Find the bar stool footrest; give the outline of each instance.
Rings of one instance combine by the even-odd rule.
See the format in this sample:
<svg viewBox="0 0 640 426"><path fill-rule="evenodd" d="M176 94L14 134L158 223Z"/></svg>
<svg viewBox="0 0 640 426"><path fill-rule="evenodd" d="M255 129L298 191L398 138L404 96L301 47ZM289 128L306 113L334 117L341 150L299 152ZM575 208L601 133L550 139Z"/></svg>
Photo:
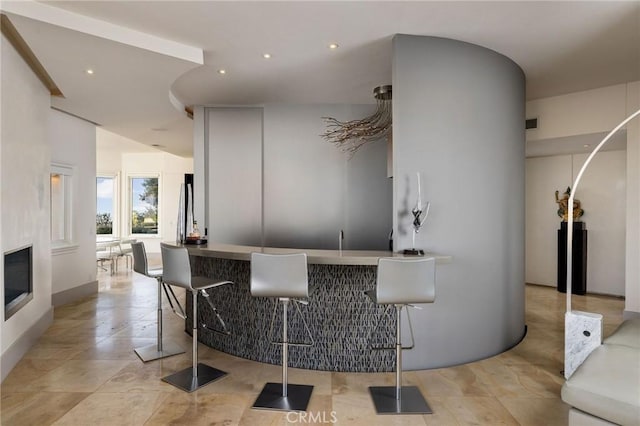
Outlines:
<svg viewBox="0 0 640 426"><path fill-rule="evenodd" d="M372 350L395 350L397 349L396 346L382 347L374 346L370 346L369 349ZM416 345L412 345L410 346L402 346L401 349L404 350L412 350L415 346Z"/></svg>
<svg viewBox="0 0 640 426"><path fill-rule="evenodd" d="M267 382L252 407L256 409L280 410L287 411L306 411L313 390L313 386L308 385L288 384L287 389L287 397L282 397L282 383Z"/></svg>
<svg viewBox="0 0 640 426"><path fill-rule="evenodd" d="M191 366L161 379L163 381L172 385L189 393L194 391L227 375L227 373L199 362L197 365L198 378L194 378L192 373L193 369Z"/></svg>
<svg viewBox="0 0 640 426"><path fill-rule="evenodd" d="M377 414L432 414L431 409L418 388L415 386L402 386L400 400L396 399L396 386L371 386L369 390L376 409Z"/></svg>
<svg viewBox="0 0 640 426"><path fill-rule="evenodd" d="M143 347L137 348L134 350L136 354L143 362L147 362L159 359L161 359L180 354L185 353L185 350L181 347L174 343L169 341L164 341L162 345L163 348L162 351L158 351L157 348L158 347L157 343L151 344Z"/></svg>
<svg viewBox="0 0 640 426"><path fill-rule="evenodd" d="M219 335L224 336L231 336L232 334L230 331L217 329L208 326L204 323L201 323L201 328L202 330L210 333Z"/></svg>
<svg viewBox="0 0 640 426"><path fill-rule="evenodd" d="M312 343L302 342L292 342L288 341L287 343L289 346L306 347L312 347L313 345ZM271 341L270 343L273 345L282 345L285 343L282 341Z"/></svg>

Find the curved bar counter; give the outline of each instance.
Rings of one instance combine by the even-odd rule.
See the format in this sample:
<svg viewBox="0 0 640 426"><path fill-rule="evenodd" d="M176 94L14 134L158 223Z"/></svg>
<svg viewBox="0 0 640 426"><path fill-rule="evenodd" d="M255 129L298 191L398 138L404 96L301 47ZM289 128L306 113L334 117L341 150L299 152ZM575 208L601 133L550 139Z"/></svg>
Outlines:
<svg viewBox="0 0 640 426"><path fill-rule="evenodd" d="M392 315L382 321L384 307L377 306L364 295L364 291L375 287L377 262L380 257L403 257L402 255L383 251L347 251L268 248L210 243L202 246L187 246L192 262L193 273L198 275L223 277L236 283L209 291L211 299L232 332L230 336L201 332L200 341L211 347L233 355L257 361L275 364L280 364L280 346L270 343L269 330L275 299L252 297L250 293L250 256L252 252L280 254L306 252L308 260L309 286L309 304L300 308L313 335L314 345L309 347L290 346L289 363L290 367L331 371L368 372L394 371L395 353L391 350L371 350L371 345L392 346L395 338L395 317ZM291 341L308 341L302 322L297 319L297 313L292 310L290 314L289 329ZM215 324L212 311L206 304L199 311L202 323ZM451 257L427 253L426 256L436 257L437 263L451 263ZM280 324L277 315L274 327L276 341ZM423 311L416 310L411 313L415 323L416 314ZM187 308L191 305L188 293ZM379 322L379 327L372 333Z"/></svg>

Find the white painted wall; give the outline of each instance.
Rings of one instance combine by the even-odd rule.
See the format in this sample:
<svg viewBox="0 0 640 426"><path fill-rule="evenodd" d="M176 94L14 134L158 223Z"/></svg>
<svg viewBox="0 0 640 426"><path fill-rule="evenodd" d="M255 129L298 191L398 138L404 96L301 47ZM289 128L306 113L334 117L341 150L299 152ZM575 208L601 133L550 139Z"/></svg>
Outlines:
<svg viewBox="0 0 640 426"><path fill-rule="evenodd" d="M537 140L603 132L608 132L621 122L625 116L626 84L621 84L597 89L530 101L526 105L526 118L538 118L538 129L527 131L527 140Z"/></svg>
<svg viewBox="0 0 640 426"><path fill-rule="evenodd" d="M581 202L585 213L581 220L585 222L588 233L587 266L587 291L615 295L625 295L625 273L626 155L625 151L608 151L599 153L593 160L583 176L576 196ZM554 194L555 190L562 192L571 185L587 156L586 154L569 155L532 158L527 159L526 172L526 263L525 276L526 282L551 286L557 286L557 231L560 226L560 219L556 213L557 207Z"/></svg>
<svg viewBox="0 0 640 426"><path fill-rule="evenodd" d="M1 346L2 359L0 377L4 378L16 362L15 355L22 356L42 331L42 324L49 325L52 319L51 294L51 274L49 196L49 172L51 155L46 135L50 104L50 94L3 36L1 40L1 87L2 109L1 142L2 160L0 184L2 212L0 251L4 252L27 245L33 245L33 299L6 321L0 323L2 341ZM12 347L20 339L20 348ZM2 287L0 299L5 300ZM40 323L40 330L32 330ZM29 335L27 339L21 339L25 334Z"/></svg>
<svg viewBox="0 0 640 426"><path fill-rule="evenodd" d="M592 161L583 176L576 194L582 202L586 213L583 217L588 230L587 289L592 292L619 295L624 295L625 285L625 228L626 206L626 151L612 151L610 152L600 152ZM574 181L588 154L573 155Z"/></svg>
<svg viewBox="0 0 640 426"><path fill-rule="evenodd" d="M176 156L147 147L129 139L98 129L97 136L98 147L97 154L97 175L114 175L118 177L118 202L121 219L117 229L117 236L124 238L132 237L129 233L129 225L127 221L129 208L128 181L129 177L144 175L159 176L159 235L141 238L137 236L134 238L144 242L147 252L154 253L160 253L160 241L175 241L180 185L184 180L184 173L193 173L193 159ZM138 150L144 152L129 152L132 150Z"/></svg>
<svg viewBox="0 0 640 426"><path fill-rule="evenodd" d="M640 316L640 117L627 125L627 168L626 233L626 252L625 317ZM627 91L627 116L640 109L640 81L628 84Z"/></svg>
<svg viewBox="0 0 640 426"><path fill-rule="evenodd" d="M51 161L74 167L74 175L72 179L72 235L74 246L71 250L53 251L52 264L52 290L53 294L79 286L92 283L96 281L95 248L95 241L96 187L95 183L96 171L96 130L95 125L55 110L50 110L48 125L48 139L51 150Z"/></svg>
<svg viewBox="0 0 640 426"><path fill-rule="evenodd" d="M550 139L567 136L586 135L594 133L608 132L634 111L640 107L640 82L617 85L581 92L527 102L527 117L539 117L539 129L527 132L527 140ZM640 167L640 118L627 125L626 177L625 236L626 242L625 257L625 315L640 315L640 260L638 255L640 247L640 187L638 171ZM576 194L577 198L582 198L581 187Z"/></svg>
<svg viewBox="0 0 640 426"><path fill-rule="evenodd" d="M526 160L526 192L525 202L526 244L525 281L529 283L555 286L557 279L557 243L556 232L559 227L560 219L557 214L554 192L558 190L562 193L571 183L572 170L571 172L572 159L570 155L530 158Z"/></svg>

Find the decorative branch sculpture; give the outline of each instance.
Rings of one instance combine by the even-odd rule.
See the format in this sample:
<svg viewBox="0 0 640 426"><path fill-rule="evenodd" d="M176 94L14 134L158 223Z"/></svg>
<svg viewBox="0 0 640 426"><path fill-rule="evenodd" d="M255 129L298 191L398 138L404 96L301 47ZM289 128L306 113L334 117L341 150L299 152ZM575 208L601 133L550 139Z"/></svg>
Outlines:
<svg viewBox="0 0 640 426"><path fill-rule="evenodd" d="M372 115L365 118L343 122L331 117L322 117L328 129L321 136L338 147L344 152L349 153L349 158L353 157L356 151L365 144L385 137L391 132L392 126L392 86L388 85L374 88L374 95L377 101L377 111Z"/></svg>

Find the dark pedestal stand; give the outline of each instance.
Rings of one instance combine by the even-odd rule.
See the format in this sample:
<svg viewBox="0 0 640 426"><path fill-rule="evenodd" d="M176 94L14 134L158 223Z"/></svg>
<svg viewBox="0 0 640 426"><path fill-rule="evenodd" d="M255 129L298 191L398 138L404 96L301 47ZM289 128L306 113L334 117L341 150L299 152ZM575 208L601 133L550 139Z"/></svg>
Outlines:
<svg viewBox="0 0 640 426"><path fill-rule="evenodd" d="M584 295L586 291L587 265L587 232L584 222L573 222L573 245L572 249L573 253L572 266L572 294ZM561 228L558 232L558 241L557 262L558 266L557 275L557 290L566 294L567 242L567 222L561 222Z"/></svg>

